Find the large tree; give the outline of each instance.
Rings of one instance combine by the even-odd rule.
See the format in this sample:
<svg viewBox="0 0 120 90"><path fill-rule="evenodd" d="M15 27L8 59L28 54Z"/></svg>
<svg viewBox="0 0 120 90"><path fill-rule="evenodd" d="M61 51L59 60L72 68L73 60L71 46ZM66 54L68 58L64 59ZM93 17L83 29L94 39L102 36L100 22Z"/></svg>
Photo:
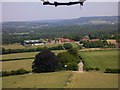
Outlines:
<svg viewBox="0 0 120 90"><path fill-rule="evenodd" d="M58 70L59 66L58 67L59 63L59 60L55 54L49 50L47 50L47 49L42 51L36 55L34 60L32 64L32 71L35 72L39 73L44 72L53 72L57 70Z"/></svg>

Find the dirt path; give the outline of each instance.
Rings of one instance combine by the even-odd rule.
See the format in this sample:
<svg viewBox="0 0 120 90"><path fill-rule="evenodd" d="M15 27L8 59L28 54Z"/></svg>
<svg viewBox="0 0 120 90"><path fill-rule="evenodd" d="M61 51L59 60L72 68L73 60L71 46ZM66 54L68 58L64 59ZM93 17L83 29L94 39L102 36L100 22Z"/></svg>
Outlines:
<svg viewBox="0 0 120 90"><path fill-rule="evenodd" d="M73 76L71 79L72 79L71 83L66 87L73 88L74 88L78 82L78 78L79 74L85 73L84 72L74 71L72 72Z"/></svg>

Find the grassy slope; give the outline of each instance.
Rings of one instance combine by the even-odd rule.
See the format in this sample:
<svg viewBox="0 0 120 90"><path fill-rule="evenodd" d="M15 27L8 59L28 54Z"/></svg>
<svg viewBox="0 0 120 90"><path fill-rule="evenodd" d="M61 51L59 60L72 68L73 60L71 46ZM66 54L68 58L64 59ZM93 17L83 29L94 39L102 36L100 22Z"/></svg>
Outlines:
<svg viewBox="0 0 120 90"><path fill-rule="evenodd" d="M33 74L19 75L15 76L3 77L3 88L15 88L19 87L24 88L35 88L33 87L38 88L63 88L68 75L71 73L68 71L69 72L65 71L61 71L61 72L45 73L37 74Z"/></svg>
<svg viewBox="0 0 120 90"><path fill-rule="evenodd" d="M75 73L74 71L73 76L71 79L71 83L66 87L69 88L117 88L118 86L118 75L116 74L112 74L98 73L87 72L81 73Z"/></svg>
<svg viewBox="0 0 120 90"><path fill-rule="evenodd" d="M84 52L80 52L80 54L82 57L87 67L97 67L101 69L102 70L106 69L107 68L118 68L118 51L116 50L117 51L113 50L112 50L110 51L94 51Z"/></svg>
<svg viewBox="0 0 120 90"><path fill-rule="evenodd" d="M3 77L3 88L15 88L19 87L24 88L35 88L33 87L40 88L63 88L66 80L67 80L68 76L71 73L66 71L62 71L60 72L47 73L35 74L31 74L19 75L15 76ZM78 73L73 72L73 77L72 75L70 84L67 84L69 85L64 88L117 88L118 86L118 75L116 74L97 73L93 72L94 73L90 72Z"/></svg>

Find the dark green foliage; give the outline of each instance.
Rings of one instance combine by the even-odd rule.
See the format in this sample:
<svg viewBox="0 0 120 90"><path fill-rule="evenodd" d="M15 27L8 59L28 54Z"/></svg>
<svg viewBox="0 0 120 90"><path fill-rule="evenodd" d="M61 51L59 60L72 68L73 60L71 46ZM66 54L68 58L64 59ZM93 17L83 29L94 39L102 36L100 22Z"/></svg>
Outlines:
<svg viewBox="0 0 120 90"><path fill-rule="evenodd" d="M98 40L100 41L92 42L84 42L83 45L84 47L89 48L100 48L101 46L101 48L107 45L107 44L102 41Z"/></svg>
<svg viewBox="0 0 120 90"><path fill-rule="evenodd" d="M99 71L100 70L97 66L96 68L90 67L84 67L84 70L89 71Z"/></svg>
<svg viewBox="0 0 120 90"><path fill-rule="evenodd" d="M63 46L66 50L73 48L73 46L69 43L64 43Z"/></svg>
<svg viewBox="0 0 120 90"><path fill-rule="evenodd" d="M70 62L72 63L68 63L68 65L67 69L70 70L75 70L75 72L78 68L78 64L75 62Z"/></svg>
<svg viewBox="0 0 120 90"><path fill-rule="evenodd" d="M75 49L71 49L65 52L60 53L56 56L60 59L61 69L75 70L77 70L78 66L77 64L81 61L80 60L78 55L78 51ZM67 67L64 66L67 65Z"/></svg>
<svg viewBox="0 0 120 90"><path fill-rule="evenodd" d="M30 72L22 68L17 70L16 71L16 75L25 74L25 73L29 73Z"/></svg>
<svg viewBox="0 0 120 90"><path fill-rule="evenodd" d="M51 47L48 49L53 50L64 50L63 46L62 45L58 45L58 46Z"/></svg>
<svg viewBox="0 0 120 90"><path fill-rule="evenodd" d="M78 50L74 48L71 48L67 50L67 52L75 56L78 56Z"/></svg>
<svg viewBox="0 0 120 90"><path fill-rule="evenodd" d="M19 75L29 73L31 72L26 70L22 68L21 69L8 71L4 71L0 72L1 76L6 76L15 75Z"/></svg>
<svg viewBox="0 0 120 90"><path fill-rule="evenodd" d="M120 73L120 69L112 69L108 68L103 72L106 73Z"/></svg>
<svg viewBox="0 0 120 90"><path fill-rule="evenodd" d="M49 50L47 49L42 51L36 55L32 65L32 71L37 73L46 72L53 72L58 70L59 68L59 60L56 55L52 52Z"/></svg>

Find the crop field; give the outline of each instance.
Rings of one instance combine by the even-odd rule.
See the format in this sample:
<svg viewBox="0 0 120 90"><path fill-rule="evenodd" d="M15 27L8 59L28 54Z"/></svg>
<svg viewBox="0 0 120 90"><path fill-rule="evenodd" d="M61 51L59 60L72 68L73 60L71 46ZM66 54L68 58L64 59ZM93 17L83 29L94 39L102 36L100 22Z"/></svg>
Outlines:
<svg viewBox="0 0 120 90"><path fill-rule="evenodd" d="M105 51L93 51L83 52L79 52L79 53L83 59L83 60L85 63L86 67L97 67L101 69L101 70L105 70L107 68L118 68L118 51L116 50L107 50Z"/></svg>

